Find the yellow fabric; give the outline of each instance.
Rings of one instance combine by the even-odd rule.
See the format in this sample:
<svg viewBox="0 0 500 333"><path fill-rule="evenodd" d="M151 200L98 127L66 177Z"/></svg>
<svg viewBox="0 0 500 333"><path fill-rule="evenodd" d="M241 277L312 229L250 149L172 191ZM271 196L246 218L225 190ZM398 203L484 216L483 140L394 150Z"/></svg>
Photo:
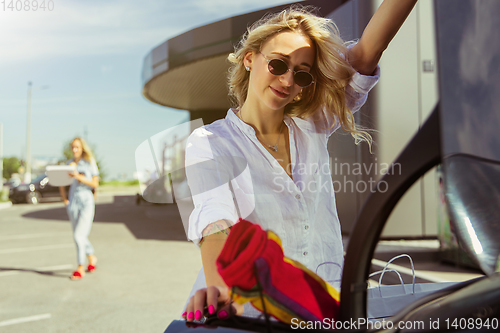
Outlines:
<svg viewBox="0 0 500 333"><path fill-rule="evenodd" d="M279 244L282 249L282 245L281 240L275 233L270 230L267 230L267 236L269 240L272 240Z"/></svg>
<svg viewBox="0 0 500 333"><path fill-rule="evenodd" d="M315 279L335 300L340 301L340 293L334 288L315 273L299 262L286 257L284 257L284 261L291 264L296 267L299 268ZM279 244L282 248L282 244L280 238L272 231L268 230L267 233L268 239L272 240Z"/></svg>
<svg viewBox="0 0 500 333"><path fill-rule="evenodd" d="M310 270L302 264L289 258L285 257L284 256L284 261L293 265L298 268L299 268L315 279L335 300L340 301L340 293L332 286L315 273Z"/></svg>
<svg viewBox="0 0 500 333"><path fill-rule="evenodd" d="M278 304L271 303L268 298L264 294L264 301L266 310L268 314L271 314L279 320L283 322L292 325L292 318L298 318L298 316L287 309L283 309L278 306ZM260 297L251 302L254 307L263 313L262 303Z"/></svg>

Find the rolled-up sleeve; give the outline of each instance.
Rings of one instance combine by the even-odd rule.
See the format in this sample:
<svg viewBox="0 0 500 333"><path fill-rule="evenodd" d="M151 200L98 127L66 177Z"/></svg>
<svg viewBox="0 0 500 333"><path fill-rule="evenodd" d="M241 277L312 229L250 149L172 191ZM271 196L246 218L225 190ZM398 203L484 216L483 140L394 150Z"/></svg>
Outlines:
<svg viewBox="0 0 500 333"><path fill-rule="evenodd" d="M203 230L210 224L219 220L225 219L235 223L238 218L237 211L234 203L233 194L229 186L229 182L231 178L226 159L215 154L211 148L210 136L215 135L202 127L195 130L189 137L187 141L185 158L186 174L188 185L190 189L194 205L194 209L189 217L188 238L196 243L202 236Z"/></svg>
<svg viewBox="0 0 500 333"><path fill-rule="evenodd" d="M369 93L379 80L380 76L380 69L378 65L373 75L365 75L355 72L348 85L345 91L346 104L353 114L359 110L365 103ZM326 127L325 133L328 139L337 129L341 127L337 117L333 118L329 112L323 107L317 116L316 124L321 124L319 128ZM332 127L331 127L334 123L336 124Z"/></svg>
<svg viewBox="0 0 500 333"><path fill-rule="evenodd" d="M380 68L378 64L376 68L372 75L363 75L356 71L349 82L348 86L346 88L346 100L347 106L351 111L353 113L357 112L365 103L367 99L369 93L374 86L378 83L380 76ZM358 42L347 45L349 49L355 46Z"/></svg>
<svg viewBox="0 0 500 333"><path fill-rule="evenodd" d="M376 69L372 75L363 75L356 71L355 72L349 82L345 90L345 94L346 104L353 114L359 110L364 105L371 90L378 82L380 77L380 67L377 65ZM333 118L330 112L329 112L323 107L318 113L315 118L316 124L320 124L319 129L326 128L325 133L328 139L341 125L336 116ZM348 48L352 48L356 43L348 45Z"/></svg>
<svg viewBox="0 0 500 333"><path fill-rule="evenodd" d="M379 80L380 76L380 68L377 64L377 67L373 75L363 75L357 72L355 72L349 83L349 84L346 88L346 102L349 109L354 113L358 111L365 103L367 99L368 95L372 88L376 85Z"/></svg>
<svg viewBox="0 0 500 333"><path fill-rule="evenodd" d="M95 176L99 176L99 171L95 160L93 158L90 163L91 176L93 177Z"/></svg>

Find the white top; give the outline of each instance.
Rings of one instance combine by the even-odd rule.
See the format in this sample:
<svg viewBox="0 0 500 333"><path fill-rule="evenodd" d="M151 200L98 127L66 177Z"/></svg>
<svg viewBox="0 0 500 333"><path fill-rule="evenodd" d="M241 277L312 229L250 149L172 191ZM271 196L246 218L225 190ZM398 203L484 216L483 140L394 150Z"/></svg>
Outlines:
<svg viewBox="0 0 500 333"><path fill-rule="evenodd" d="M92 180L94 176L99 176L99 171L95 159L92 158L89 162L83 158L81 158L76 165L76 171L81 174L83 174L88 180ZM73 178L73 181L70 187L69 194L69 199L70 201L75 197L73 196L81 191L86 191L90 193L93 189L91 187L78 181L76 178ZM75 161L72 159L67 162L69 164Z"/></svg>
<svg viewBox="0 0 500 333"><path fill-rule="evenodd" d="M215 221L225 219L235 222L240 216L275 232L281 238L285 256L300 262L319 275L335 287L340 288L343 259L343 249L340 225L337 213L327 147L328 138L341 124L327 130L319 128L329 128L334 120L323 110L318 110L315 120L284 116L284 123L288 125L293 181L278 162L257 139L254 129L236 116L237 110L230 109L225 118L194 130L187 140L186 151L186 174L195 207L189 218L188 239L195 241L201 238L204 228ZM354 113L365 103L368 93L378 81L380 71L378 67L373 77L355 73L347 88L347 104ZM198 289L206 287L203 268L193 288L191 295Z"/></svg>

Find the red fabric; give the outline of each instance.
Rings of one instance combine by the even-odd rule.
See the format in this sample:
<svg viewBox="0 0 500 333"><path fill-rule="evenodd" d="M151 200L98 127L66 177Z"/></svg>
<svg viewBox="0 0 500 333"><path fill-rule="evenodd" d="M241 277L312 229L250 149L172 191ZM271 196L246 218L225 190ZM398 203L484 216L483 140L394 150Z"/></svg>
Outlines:
<svg viewBox="0 0 500 333"><path fill-rule="evenodd" d="M256 286L258 277L263 291L274 301L284 306L291 313L304 320L320 320L324 318L337 318L339 304L338 300L334 299L313 276L313 272L304 270L284 261L284 255L280 244L272 239L268 239L268 235L259 225L240 219L232 228L224 247L217 261L219 273L229 287L234 286L247 291Z"/></svg>
<svg viewBox="0 0 500 333"><path fill-rule="evenodd" d="M237 286L243 289L248 290L256 285L256 279L254 274L253 263L256 259L260 257L264 251L267 241L267 235L260 226L239 218L241 219L232 227L228 238L225 243L225 245L217 260L217 264L219 273L223 278L225 282L229 287L233 286Z"/></svg>

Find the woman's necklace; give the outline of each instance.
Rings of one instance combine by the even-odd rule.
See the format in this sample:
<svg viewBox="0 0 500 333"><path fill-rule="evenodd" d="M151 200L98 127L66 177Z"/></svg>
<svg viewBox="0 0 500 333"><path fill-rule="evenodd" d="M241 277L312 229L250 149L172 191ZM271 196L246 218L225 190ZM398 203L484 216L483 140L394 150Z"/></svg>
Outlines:
<svg viewBox="0 0 500 333"><path fill-rule="evenodd" d="M275 152L279 151L278 150L278 146L279 142L283 127L283 121L282 121L280 129L280 131L276 145L272 146L268 144L264 144L268 146L268 148ZM243 118L242 117L242 112L240 108L240 119L244 122Z"/></svg>

